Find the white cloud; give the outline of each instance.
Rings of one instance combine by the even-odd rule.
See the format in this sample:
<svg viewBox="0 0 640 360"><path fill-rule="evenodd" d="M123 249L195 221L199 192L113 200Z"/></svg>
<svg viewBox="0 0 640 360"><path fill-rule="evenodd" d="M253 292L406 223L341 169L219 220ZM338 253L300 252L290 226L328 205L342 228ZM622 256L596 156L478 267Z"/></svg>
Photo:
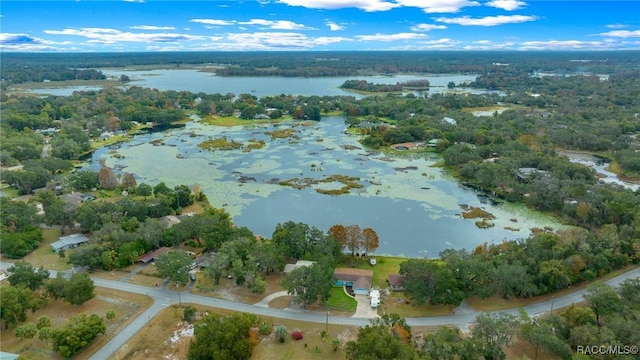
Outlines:
<svg viewBox="0 0 640 360"><path fill-rule="evenodd" d="M217 46L220 48L228 48L228 50L300 50L309 49L319 45L325 45L349 40L339 37L326 37L310 38L303 34L288 32L256 32L252 33L234 33L226 35L230 43L226 43L222 42L213 46Z"/></svg>
<svg viewBox="0 0 640 360"><path fill-rule="evenodd" d="M507 11L511 11L519 9L522 7L526 6L526 3L522 1L516 0L493 0L486 3L484 4L491 7L499 8Z"/></svg>
<svg viewBox="0 0 640 360"><path fill-rule="evenodd" d="M317 37L312 40L314 45L325 45L342 42L351 41L350 39L342 37Z"/></svg>
<svg viewBox="0 0 640 360"><path fill-rule="evenodd" d="M411 30L416 32L425 31L429 31L438 29L439 30L446 29L448 28L444 25L426 24L422 23L424 24L419 24L411 27Z"/></svg>
<svg viewBox="0 0 640 360"><path fill-rule="evenodd" d="M132 29L141 30L174 30L177 28L170 26L155 26L145 25L142 25L138 26L133 26L129 27Z"/></svg>
<svg viewBox="0 0 640 360"><path fill-rule="evenodd" d="M330 29L332 31L338 31L345 30L345 27L335 23L336 22L328 21L327 19L326 24Z"/></svg>
<svg viewBox="0 0 640 360"><path fill-rule="evenodd" d="M164 33L141 33L123 32L115 29L103 28L82 28L74 29L69 28L62 30L45 30L45 34L55 35L78 36L87 38L90 42L110 44L121 42L174 42L200 40L206 39L202 36L196 36L184 34Z"/></svg>
<svg viewBox="0 0 640 360"><path fill-rule="evenodd" d="M279 3L283 3L292 6L298 6L315 9L320 9L333 10L347 8L357 8L368 12L387 11L395 8L404 7L414 7L422 9L426 13L446 13L457 12L465 7L481 5L477 1L463 0L397 0L393 1L377 0L278 0ZM514 0L502 0L505 1L516 1Z"/></svg>
<svg viewBox="0 0 640 360"><path fill-rule="evenodd" d="M266 28L280 30L314 30L314 28L308 27L302 24L299 24L291 21L285 20L276 20L276 21L261 19L251 19L250 21L238 22L238 24L245 25L256 25L265 26Z"/></svg>
<svg viewBox="0 0 640 360"><path fill-rule="evenodd" d="M346 8L357 8L368 12L387 11L399 6L398 4L382 0L280 0L277 2L293 6L300 6L315 9L323 9L332 10Z"/></svg>
<svg viewBox="0 0 640 360"><path fill-rule="evenodd" d="M230 20L209 19L192 19L188 21L190 22L199 23L209 25L222 26L226 26L235 25L238 23L237 22L233 20L229 21Z"/></svg>
<svg viewBox="0 0 640 360"><path fill-rule="evenodd" d="M608 28L615 29L617 29L624 28L628 26L624 24L609 24L605 26Z"/></svg>
<svg viewBox="0 0 640 360"><path fill-rule="evenodd" d="M359 40L366 41L381 41L386 42L397 41L410 40L421 39L427 37L425 34L417 33L397 33L395 34L386 34L364 35L360 35L356 36Z"/></svg>
<svg viewBox="0 0 640 360"><path fill-rule="evenodd" d="M397 0L397 3L402 6L409 7L416 7L422 9L426 13L454 13L459 11L465 7L477 6L481 5L476 1L460 0Z"/></svg>
<svg viewBox="0 0 640 360"><path fill-rule="evenodd" d="M610 31L605 33L601 33L598 35L606 36L623 38L636 37L640 37L640 30L631 31L629 30L613 30L615 31Z"/></svg>
<svg viewBox="0 0 640 360"><path fill-rule="evenodd" d="M60 49L53 45L70 45L74 42L55 42L31 36L27 34L0 33L0 49L8 51L55 51Z"/></svg>
<svg viewBox="0 0 640 360"><path fill-rule="evenodd" d="M507 24L527 22L536 20L538 18L536 16L514 15L499 15L497 16L489 16L481 18L473 18L466 16L455 18L449 18L441 17L436 19L436 21L445 23L450 24L456 24L464 26L494 26Z"/></svg>
<svg viewBox="0 0 640 360"><path fill-rule="evenodd" d="M523 50L603 50L616 48L617 43L606 41L592 41L570 40L550 40L548 41L527 41L520 43L518 49Z"/></svg>
<svg viewBox="0 0 640 360"><path fill-rule="evenodd" d="M276 20L256 19L252 19L248 21L227 20L213 19L191 19L190 22L200 23L207 25L217 26L247 25L265 26L265 28L279 30L314 30L316 29L287 20Z"/></svg>

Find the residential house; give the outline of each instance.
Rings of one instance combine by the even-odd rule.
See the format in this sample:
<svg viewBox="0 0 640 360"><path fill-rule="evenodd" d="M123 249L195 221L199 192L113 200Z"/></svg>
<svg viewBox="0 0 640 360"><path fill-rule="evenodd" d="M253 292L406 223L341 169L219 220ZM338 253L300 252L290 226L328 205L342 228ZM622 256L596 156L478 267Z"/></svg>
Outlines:
<svg viewBox="0 0 640 360"><path fill-rule="evenodd" d="M171 249L170 247L162 247L160 248L155 250L147 253L141 256L138 260L140 262L145 263L145 264L154 260Z"/></svg>
<svg viewBox="0 0 640 360"><path fill-rule="evenodd" d="M524 168L519 168L516 172L516 176L518 180L523 182L527 181L533 177L539 175L546 177L548 176L548 172L544 170L536 169L538 168L522 167Z"/></svg>
<svg viewBox="0 0 640 360"><path fill-rule="evenodd" d="M177 216L171 215L161 217L157 220L161 223L168 229L181 222L181 221Z"/></svg>
<svg viewBox="0 0 640 360"><path fill-rule="evenodd" d="M70 235L64 236L61 237L50 245L53 251L57 253L57 252L67 250L78 246L89 241L89 239L83 234L74 234Z"/></svg>
<svg viewBox="0 0 640 360"><path fill-rule="evenodd" d="M387 282L389 283L389 286L392 291L404 291L405 289L405 276L400 274L388 274Z"/></svg>
<svg viewBox="0 0 640 360"><path fill-rule="evenodd" d="M391 148L402 151L403 150L413 150L418 149L424 146L424 142L409 142L405 143L399 143L390 145Z"/></svg>
<svg viewBox="0 0 640 360"><path fill-rule="evenodd" d="M212 261L216 254L216 252L207 252L196 258L195 261L194 261L197 267L201 268L205 268L209 266L210 262Z"/></svg>
<svg viewBox="0 0 640 360"><path fill-rule="evenodd" d="M353 293L357 295L368 295L371 288L372 282L373 271L369 270L349 268L335 268L333 276L334 282L336 286L348 286L352 287Z"/></svg>
<svg viewBox="0 0 640 360"><path fill-rule="evenodd" d="M287 274L298 268L303 267L309 267L316 263L315 261L299 260L294 264L286 264L283 273Z"/></svg>
<svg viewBox="0 0 640 360"><path fill-rule="evenodd" d="M433 148L437 147L438 143L441 140L439 139L432 139L427 143L427 147Z"/></svg>
<svg viewBox="0 0 640 360"><path fill-rule="evenodd" d="M444 117L442 120L443 123L446 123L454 126L458 124L457 123L455 119L448 117Z"/></svg>

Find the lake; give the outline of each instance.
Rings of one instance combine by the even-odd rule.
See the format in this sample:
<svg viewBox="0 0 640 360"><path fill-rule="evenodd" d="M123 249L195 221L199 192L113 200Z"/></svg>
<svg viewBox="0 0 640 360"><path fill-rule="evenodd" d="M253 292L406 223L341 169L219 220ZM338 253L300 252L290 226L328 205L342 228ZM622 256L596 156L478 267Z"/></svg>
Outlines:
<svg viewBox="0 0 640 360"><path fill-rule="evenodd" d="M166 69L156 70L141 70L102 69L102 72L110 78L119 79L121 74L128 75L132 81L126 86L137 86L162 90L168 90L226 94L231 93L238 95L245 93L259 97L286 94L309 96L315 95L322 96L352 96L360 100L364 95L346 91L339 88L346 80L360 79L379 84L393 84L410 80L429 79L431 86L429 91L422 94L441 93L448 90L446 85L451 81L458 84L474 81L477 75L472 74L397 75L393 76L363 76L299 78L289 77L219 77L212 73L190 69L170 70ZM75 91L87 90L87 86L73 86L65 88L32 88L30 92L41 94L70 95ZM488 93L501 93L494 91L466 88L456 89L475 94Z"/></svg>
<svg viewBox="0 0 640 360"><path fill-rule="evenodd" d="M377 254L413 257L436 257L440 251L449 248L473 248L484 241L491 242L527 237L530 228L548 226L560 228L555 221L516 205L495 205L475 192L461 186L450 176L434 165L442 159L432 154L387 154L367 151L358 143L358 136L344 134L344 117L324 117L320 122L259 125L248 127L216 127L192 121L183 128L135 136L132 140L112 148L101 148L92 155L90 166L97 171L99 159L104 159L108 166L135 174L138 181L154 185L162 181L172 187L179 184L199 184L213 206L224 208L232 215L235 223L249 228L257 234L270 237L277 223L288 221L303 222L326 231L332 224L356 225L374 228L381 239ZM350 194L334 196L322 194L315 191L338 189L344 184L335 181L314 184L300 190L279 184L280 181L307 178L318 180L333 175L357 176L363 188L351 189ZM200 149L197 145L205 140L223 137L244 144L252 140L265 140L264 148L250 150L212 151ZM477 229L474 220L461 218L461 204L481 207L496 216L495 228ZM293 128L295 138L272 139L268 132ZM152 145L153 140L161 140L162 145Z"/></svg>

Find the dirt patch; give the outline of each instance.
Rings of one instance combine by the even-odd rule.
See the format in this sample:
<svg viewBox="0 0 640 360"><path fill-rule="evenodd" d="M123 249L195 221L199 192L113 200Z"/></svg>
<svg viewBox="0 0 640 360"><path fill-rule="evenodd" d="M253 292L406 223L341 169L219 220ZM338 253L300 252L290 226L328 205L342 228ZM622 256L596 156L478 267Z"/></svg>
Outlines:
<svg viewBox="0 0 640 360"><path fill-rule="evenodd" d="M221 278L219 284L215 285L211 279L203 274L198 277L196 285L191 292L195 294L250 304L254 304L260 301L266 296L273 293L284 290L280 285L282 278L281 274L270 274L265 278L266 288L265 293L261 294L253 294L249 289L244 286L237 286L234 279Z"/></svg>
<svg viewBox="0 0 640 360"><path fill-rule="evenodd" d="M356 338L358 327L354 326L330 325L302 322L294 320L276 319L268 317L261 317L261 321L271 322L274 326L285 326L289 332L295 329L301 330L304 336L302 340L295 341L288 335L284 344L278 342L273 333L267 336L262 337L260 342L254 349L251 359L269 360L274 359L298 359L302 358L314 360L335 359L345 359L343 347L346 342ZM111 358L137 360L160 359L178 360L187 358L188 348L192 335L192 331L190 325L181 320L182 310L176 306L165 309L152 319L146 328L135 336ZM195 305L199 313L212 312L223 314L230 314L231 312L199 305ZM342 346L335 352L331 343L334 338L340 339ZM324 329L328 329L328 335L324 341L321 334Z"/></svg>
<svg viewBox="0 0 640 360"><path fill-rule="evenodd" d="M96 288L96 297L82 305L78 306L68 304L60 300L49 300L48 304L34 314L28 313L27 321L36 323L38 317L45 315L50 317L54 327L61 326L72 316L80 314L97 314L105 318L107 310L114 310L116 314L115 320L105 320L107 330L105 335L101 335L85 349L76 355L73 359L87 359L111 339L143 311L151 305L152 301L149 297L111 289ZM47 343L36 338L21 340L13 335L14 327L5 330L3 326L0 330L0 341L3 351L20 354L23 358L38 360L55 359L63 359L59 355L51 350L51 342Z"/></svg>
<svg viewBox="0 0 640 360"><path fill-rule="evenodd" d="M95 277L108 280L117 281L118 281L130 275L130 273L126 271L120 270L115 270L111 271L96 271L91 274L92 277Z"/></svg>
<svg viewBox="0 0 640 360"><path fill-rule="evenodd" d="M271 308L284 309L290 306L291 303L293 298L292 296L284 296L276 298L269 302L268 306Z"/></svg>
<svg viewBox="0 0 640 360"><path fill-rule="evenodd" d="M406 318L430 316L440 316L451 315L453 312L454 306L450 305L416 305L401 292L391 292L387 293L385 292L381 299L382 299L382 304L381 302L379 313L388 313L386 314L394 313Z"/></svg>

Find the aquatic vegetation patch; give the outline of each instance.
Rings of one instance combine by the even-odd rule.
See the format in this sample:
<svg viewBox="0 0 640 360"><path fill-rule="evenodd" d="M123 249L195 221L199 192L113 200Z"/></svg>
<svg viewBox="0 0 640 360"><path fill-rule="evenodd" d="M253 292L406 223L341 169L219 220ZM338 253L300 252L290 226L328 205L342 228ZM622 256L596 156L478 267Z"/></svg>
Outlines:
<svg viewBox="0 0 640 360"><path fill-rule="evenodd" d="M264 140L250 139L247 144L244 145L242 149L243 152L249 152L253 150L256 150L261 149L265 146L265 142Z"/></svg>
<svg viewBox="0 0 640 360"><path fill-rule="evenodd" d="M204 141L197 145L200 148L213 151L216 150L232 150L241 148L242 144L238 142L232 140L228 140L226 136L222 136L224 137Z"/></svg>
<svg viewBox="0 0 640 360"><path fill-rule="evenodd" d="M328 195L336 195L349 194L352 189L357 189L365 187L360 183L360 177L355 177L344 175L339 175L335 174L333 175L327 176L320 179L314 179L307 177L301 179L299 178L295 178L287 180L283 180L278 183L282 186L287 186L299 189L310 187L314 185L323 184L327 185L333 183L342 185L338 188L330 189L316 188L316 192Z"/></svg>
<svg viewBox="0 0 640 360"><path fill-rule="evenodd" d="M478 228L485 229L490 228L495 226L495 224L493 222L489 221L486 219L481 219L483 220L476 221L475 224Z"/></svg>
<svg viewBox="0 0 640 360"><path fill-rule="evenodd" d="M299 140L301 138L296 134L298 131L292 128L287 128L285 129L277 129L272 131L268 131L264 134L271 136L271 140L279 139L283 139L287 138Z"/></svg>
<svg viewBox="0 0 640 360"><path fill-rule="evenodd" d="M463 204L462 203L461 207L464 211L462 213L462 217L466 219L480 218L484 220L492 220L496 218L494 215L478 207L471 207L467 205Z"/></svg>
<svg viewBox="0 0 640 360"><path fill-rule="evenodd" d="M342 145L343 149L348 150L358 150L362 149L360 147L348 144L344 145Z"/></svg>

